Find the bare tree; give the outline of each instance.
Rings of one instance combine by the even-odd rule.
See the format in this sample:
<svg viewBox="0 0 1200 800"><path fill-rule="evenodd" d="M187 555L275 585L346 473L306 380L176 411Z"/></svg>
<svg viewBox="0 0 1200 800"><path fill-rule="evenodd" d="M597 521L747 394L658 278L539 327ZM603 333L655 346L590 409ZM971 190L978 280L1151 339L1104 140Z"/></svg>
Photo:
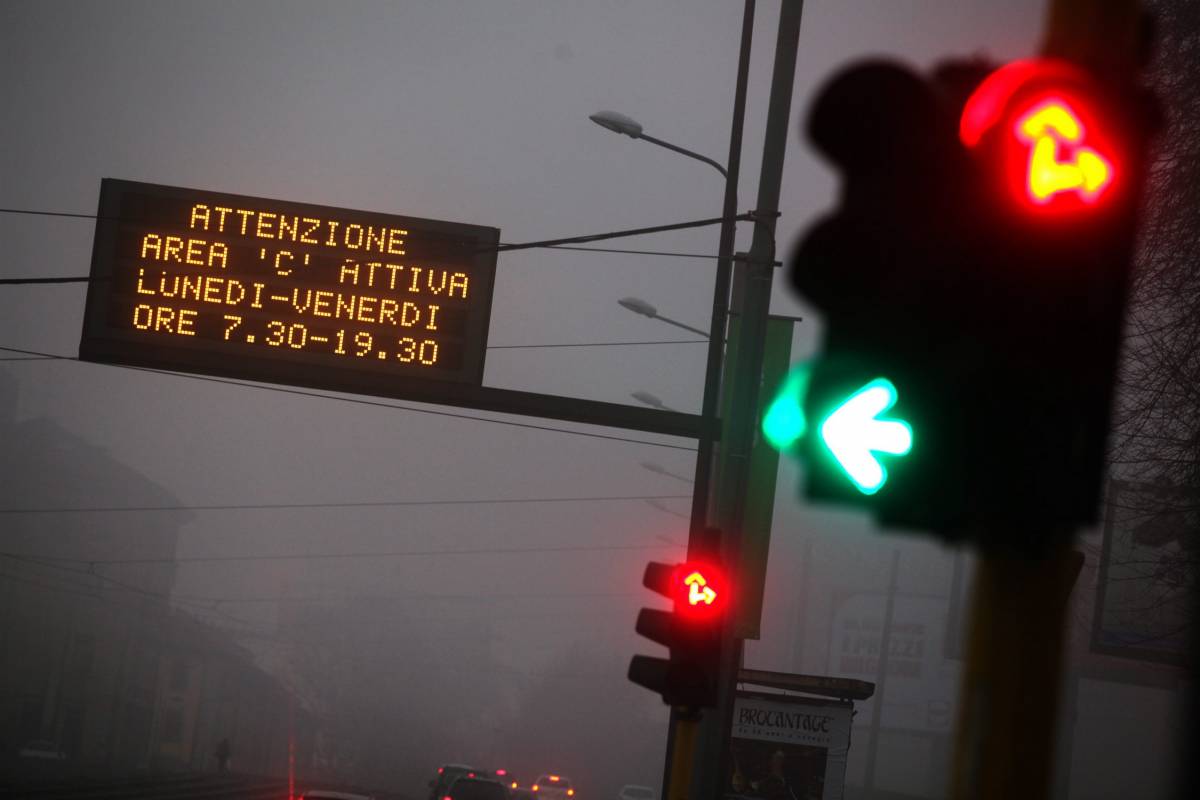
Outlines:
<svg viewBox="0 0 1200 800"><path fill-rule="evenodd" d="M1156 0L1155 54L1148 73L1163 109L1163 125L1155 143L1119 376L1111 458L1114 476L1156 486L1160 490L1126 495L1141 498L1139 507L1122 509L1140 518L1134 533L1141 545L1156 547L1157 556L1136 565L1145 579L1153 583L1155 602L1189 608L1185 597L1194 589L1197 562L1200 558L1200 5L1192 0Z"/></svg>

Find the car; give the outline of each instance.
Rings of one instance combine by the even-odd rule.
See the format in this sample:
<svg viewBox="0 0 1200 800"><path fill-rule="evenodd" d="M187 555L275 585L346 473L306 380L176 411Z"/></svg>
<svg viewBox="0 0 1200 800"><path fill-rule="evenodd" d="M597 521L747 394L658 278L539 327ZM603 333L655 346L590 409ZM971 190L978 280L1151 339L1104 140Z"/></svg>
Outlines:
<svg viewBox="0 0 1200 800"><path fill-rule="evenodd" d="M374 798L368 795L331 790L321 790L320 789L306 791L300 796L300 800L374 800Z"/></svg>
<svg viewBox="0 0 1200 800"><path fill-rule="evenodd" d="M617 795L618 800L656 800L657 792L652 788L647 786L637 785L624 785L619 791Z"/></svg>
<svg viewBox="0 0 1200 800"><path fill-rule="evenodd" d="M466 776L473 778L481 771L472 766L454 763L449 763L438 767L436 777L428 783L430 789L429 800L440 800L446 795L449 788L458 778Z"/></svg>
<svg viewBox="0 0 1200 800"><path fill-rule="evenodd" d="M67 755L53 742L46 740L34 740L28 742L18 750L18 758L36 761L60 761L67 760Z"/></svg>
<svg viewBox="0 0 1200 800"><path fill-rule="evenodd" d="M531 790L532 783L523 780L509 772L503 771L505 775L500 775L501 770L496 770L497 779L504 783L508 790L510 800L535 800L535 796Z"/></svg>
<svg viewBox="0 0 1200 800"><path fill-rule="evenodd" d="M498 780L492 778L463 776L454 781L442 800L510 800L506 786Z"/></svg>
<svg viewBox="0 0 1200 800"><path fill-rule="evenodd" d="M567 800L574 797L575 791L568 777L555 774L546 774L539 777L531 788L532 791L539 800Z"/></svg>

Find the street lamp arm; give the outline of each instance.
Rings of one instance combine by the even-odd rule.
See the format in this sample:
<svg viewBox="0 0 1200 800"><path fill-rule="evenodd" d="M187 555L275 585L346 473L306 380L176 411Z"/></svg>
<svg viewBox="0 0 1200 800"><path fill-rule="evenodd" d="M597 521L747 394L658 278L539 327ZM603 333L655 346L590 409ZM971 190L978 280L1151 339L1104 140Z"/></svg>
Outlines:
<svg viewBox="0 0 1200 800"><path fill-rule="evenodd" d="M694 333L705 338L709 338L709 333L700 329L689 326L685 324L658 314L656 314L654 318L664 322Z"/></svg>
<svg viewBox="0 0 1200 800"><path fill-rule="evenodd" d="M679 153L708 164L720 172L722 176L728 179L728 174L726 168L714 160L702 155L670 143L648 135L643 132L638 138L655 144L665 148Z"/></svg>

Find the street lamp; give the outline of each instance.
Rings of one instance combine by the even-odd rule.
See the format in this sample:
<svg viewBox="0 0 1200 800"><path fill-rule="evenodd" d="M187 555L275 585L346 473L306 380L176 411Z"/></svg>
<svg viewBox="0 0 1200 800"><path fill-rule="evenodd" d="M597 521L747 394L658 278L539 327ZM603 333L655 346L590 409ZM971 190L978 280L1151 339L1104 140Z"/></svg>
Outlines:
<svg viewBox="0 0 1200 800"><path fill-rule="evenodd" d="M588 116L593 122L611 131L628 136L635 139L641 139L708 164L720 172L722 176L728 180L728 173L725 167L714 160L702 155L646 134L641 124L626 115L611 111L601 111Z"/></svg>
<svg viewBox="0 0 1200 800"><path fill-rule="evenodd" d="M588 116L593 122L609 130L635 138L641 137L643 132L642 125L626 115L611 111L601 111Z"/></svg>
<svg viewBox="0 0 1200 800"><path fill-rule="evenodd" d="M631 392L631 397L651 407L663 410L670 411L675 410L666 405L659 397L647 391L641 390Z"/></svg>
<svg viewBox="0 0 1200 800"><path fill-rule="evenodd" d="M643 299L635 297L626 297L618 300L619 304L629 310L652 319L657 319L680 328L687 330L705 338L709 338L708 332L690 326L659 314L656 307Z"/></svg>

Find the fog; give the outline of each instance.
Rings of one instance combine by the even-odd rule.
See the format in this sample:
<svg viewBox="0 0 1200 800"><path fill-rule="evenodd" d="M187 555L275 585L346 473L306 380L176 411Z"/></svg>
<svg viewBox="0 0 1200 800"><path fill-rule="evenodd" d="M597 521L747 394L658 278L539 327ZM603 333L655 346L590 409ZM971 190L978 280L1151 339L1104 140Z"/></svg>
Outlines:
<svg viewBox="0 0 1200 800"><path fill-rule="evenodd" d="M655 604L640 582L645 562L683 556L696 443L659 435L321 392L298 394L76 361L85 291L83 284L0 287L0 385L1 672L11 687L0 707L6 754L32 739L73 740L102 768L214 770L217 743L230 739L234 770L277 776L287 773L289 739L300 754L301 778L371 787L422 800L440 763L507 769L523 784L549 772L571 776L580 800L613 799L623 784L661 785L668 713L660 699L625 679L629 656L658 649L633 631L638 607ZM495 226L508 243L718 217L723 183L710 167L596 127L587 115L608 108L636 117L648 132L723 162L727 153L742 4L717 0L534 2L5 2L0 8L0 208L94 215L101 177L108 177ZM962 653L961 630L972 559L918 535L880 532L860 514L812 506L799 499L796 465L781 463L760 639L746 644L745 667L875 681L870 662L846 657L876 647L896 551L895 627L912 640L910 672L888 682L875 784L898 797L944 797ZM675 320L707 328L715 267L709 259L538 249L499 254L484 382L488 386L629 404L644 389L679 411L699 412L707 351L703 340L620 308L618 297L641 296ZM952 54L1008 59L1036 52L1043 3L811 1L805 4L792 117L799 121L823 78L860 56L887 54L921 67ZM1084 722L1068 726L1060 797L1157 797L1167 792L1177 732L1178 673L1138 666L1075 683ZM81 276L88 272L95 220L0 213L4 277ZM777 232L781 258L837 193L835 178L792 128ZM757 13L739 197L745 211L756 193L778 4L763 1ZM608 242L615 248L715 254L715 227ZM820 319L777 280L771 312L798 317L792 359L801 360L819 341ZM858 703L846 784L861 791L873 701ZM1077 652L1086 652L1092 601L1078 608ZM1094 592L1098 539L1079 587ZM180 736L163 737L178 714Z"/></svg>

